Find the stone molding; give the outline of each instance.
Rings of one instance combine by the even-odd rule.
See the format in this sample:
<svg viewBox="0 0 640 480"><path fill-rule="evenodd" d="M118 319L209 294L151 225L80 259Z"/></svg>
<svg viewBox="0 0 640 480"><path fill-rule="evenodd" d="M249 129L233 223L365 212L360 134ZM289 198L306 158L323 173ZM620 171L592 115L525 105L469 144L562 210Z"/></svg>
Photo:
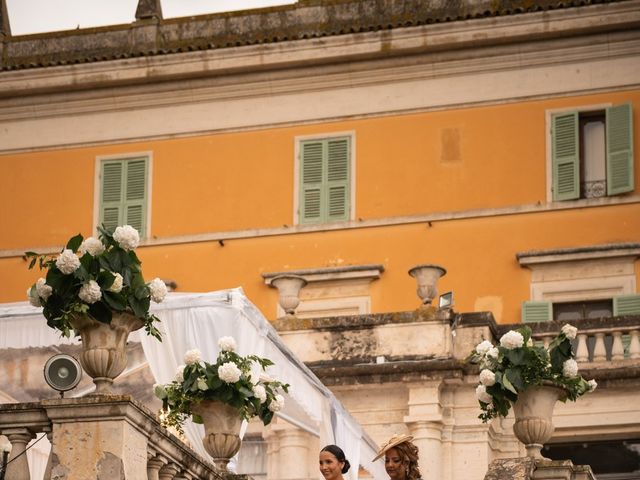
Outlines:
<svg viewBox="0 0 640 480"><path fill-rule="evenodd" d="M557 249L541 250L517 253L516 258L521 266L526 266L535 264L598 259L606 258L631 256L636 258L640 256L640 243L615 243L610 244L581 247Z"/></svg>
<svg viewBox="0 0 640 480"><path fill-rule="evenodd" d="M216 242L237 239L299 234L319 232L381 227L453 220L459 220L496 217L510 215L519 215L568 210L635 204L640 203L640 195L633 194L621 197L609 197L543 204L531 204L498 208L478 209L455 212L438 212L421 215L391 217L314 225L243 230L214 232L209 232L200 234L159 238L150 238L141 241L140 246L176 245L189 243ZM24 251L34 251L44 254L54 254L60 252L62 246L26 246L18 249L8 249L0 250L0 258L24 257Z"/></svg>
<svg viewBox="0 0 640 480"><path fill-rule="evenodd" d="M632 27L640 21L640 0L502 17L477 19L331 37L116 60L103 62L2 72L0 76L0 122L15 122L0 139L4 152L31 151L46 148L66 148L72 145L98 145L113 142L185 136L315 122L417 112L593 92L638 88L640 75L637 58L640 54L640 33ZM171 125L159 120L144 122L130 120L141 109L156 109L158 119L179 118L184 120ZM63 117L57 131L45 131L34 145L31 132L44 122ZM83 132L68 127L65 120L82 115ZM260 100L263 107L246 116L246 103ZM346 113L335 95L349 99L350 110ZM304 96L314 109L301 109L299 98ZM111 125L109 137L103 132L105 121ZM225 115L210 115L212 110L224 109ZM502 89L488 88L500 82ZM385 103L371 100L385 97Z"/></svg>
<svg viewBox="0 0 640 480"><path fill-rule="evenodd" d="M270 272L261 274L264 279L265 284L271 286L274 277L285 275L293 275L303 277L309 283L325 281L341 281L357 279L368 279L372 280L380 278L381 273L385 271L383 264L367 264L365 265L358 265L338 267L316 268L309 269L291 270L279 272Z"/></svg>

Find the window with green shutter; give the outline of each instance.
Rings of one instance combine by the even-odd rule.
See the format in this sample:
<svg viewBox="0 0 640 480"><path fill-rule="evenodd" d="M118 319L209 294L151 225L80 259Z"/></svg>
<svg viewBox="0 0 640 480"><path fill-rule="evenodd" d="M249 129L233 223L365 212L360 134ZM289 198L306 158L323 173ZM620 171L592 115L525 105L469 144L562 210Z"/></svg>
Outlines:
<svg viewBox="0 0 640 480"><path fill-rule="evenodd" d="M143 238L146 234L147 220L146 216L148 192L147 180L148 176L148 157L137 157L129 159L107 160L101 162L100 181L101 186L99 224L103 224L108 228L114 228L120 225L128 224L137 229Z"/></svg>
<svg viewBox="0 0 640 480"><path fill-rule="evenodd" d="M351 148L351 138L347 136L322 139L305 140L300 142L300 172L299 223L322 223L349 220L350 216Z"/></svg>
<svg viewBox="0 0 640 480"><path fill-rule="evenodd" d="M521 316L522 323L541 322L552 321L552 306L551 302L543 301L526 301L522 303Z"/></svg>
<svg viewBox="0 0 640 480"><path fill-rule="evenodd" d="M560 201L616 195L634 191L633 129L631 104L623 104L602 110L563 112L551 116L552 184L553 201Z"/></svg>

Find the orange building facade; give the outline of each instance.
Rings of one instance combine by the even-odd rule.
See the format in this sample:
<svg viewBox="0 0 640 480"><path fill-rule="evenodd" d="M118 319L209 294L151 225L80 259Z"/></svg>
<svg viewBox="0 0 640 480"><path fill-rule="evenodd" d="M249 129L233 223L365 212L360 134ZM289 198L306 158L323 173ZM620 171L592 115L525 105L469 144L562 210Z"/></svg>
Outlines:
<svg viewBox="0 0 640 480"><path fill-rule="evenodd" d="M22 253L31 250L53 254L74 234L90 235L101 221L136 224L144 233L139 253L146 275L175 282L178 292L202 292L240 286L269 319L278 317L277 292L264 281L272 272L344 272L375 264L378 273L353 290L346 274L308 294L330 313L332 301L355 296L366 301L347 305L346 313L407 311L416 308L415 281L406 272L416 264L435 263L448 269L437 289L454 292L456 311L491 310L499 323L517 323L523 316L523 302L586 303L627 296L635 310L640 252L640 166L633 148L640 143L640 90L635 33L628 30L629 2L613 2L588 8L568 8L546 13L562 32L532 33L525 24L539 13L441 23L437 29L425 25L380 32L329 36L327 42L311 39L214 49L195 57L191 52L28 69L19 57L12 66L10 43L30 45L31 37L6 38L0 123L0 303L24 300L26 289L40 274L28 270ZM127 213L106 214L107 164L123 166L141 160L139 210L127 220ZM569 175L561 159L563 135L555 128L568 128L574 153ZM583 12L599 10L606 22L593 30L584 23ZM476 43L467 42L474 29L489 32L491 28L504 29L505 38L489 33ZM127 208L126 179L119 177L123 191L116 192L115 208ZM337 163L338 187L330 186L332 157ZM610 166L619 153L610 143L621 137L622 161ZM93 29L94 39L115 33L115 28ZM613 107L622 105L622 122L614 125ZM138 28L162 28L160 24L138 19ZM574 114L569 128L558 122L565 113ZM49 34L55 42L82 34ZM169 61L185 63L182 73L172 70ZM331 153L335 139L344 141L338 154ZM312 59L297 51L303 46L315 52ZM606 288L597 285L602 277L613 278ZM391 56L383 48L388 40L395 49ZM424 47L415 47L413 37L424 39ZM256 14L268 16L279 9L268 9ZM196 62L199 73L185 73ZM305 182L316 172L318 184ZM55 72L46 82L40 73ZM298 12L314 2L300 2Z"/></svg>

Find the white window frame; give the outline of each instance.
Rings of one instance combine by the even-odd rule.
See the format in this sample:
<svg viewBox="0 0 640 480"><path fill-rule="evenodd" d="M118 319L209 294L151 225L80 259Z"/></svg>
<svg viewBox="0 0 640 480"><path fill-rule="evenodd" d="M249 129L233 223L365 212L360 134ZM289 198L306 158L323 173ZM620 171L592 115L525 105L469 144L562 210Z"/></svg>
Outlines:
<svg viewBox="0 0 640 480"><path fill-rule="evenodd" d="M572 107L566 107L555 109L549 109L545 111L545 132L546 144L545 151L546 159L546 199L547 203L553 203L553 175L552 152L552 116L558 114L573 112L586 112L604 110L613 106L613 103L600 103L602 104L583 105ZM572 201L585 200L580 198L579 198Z"/></svg>
<svg viewBox="0 0 640 480"><path fill-rule="evenodd" d="M300 221L300 167L300 154L302 142L310 140L329 139L343 137L350 137L350 200L349 217L348 221L354 220L355 216L355 212L356 184L355 180L356 176L356 135L354 130L346 131L332 132L320 134L298 136L294 136L294 179L293 202L293 225L303 225ZM327 221L322 223L317 223L303 224L314 229L322 229L322 226L327 224Z"/></svg>
<svg viewBox="0 0 640 480"><path fill-rule="evenodd" d="M97 232L97 228L99 224L100 212L100 197L102 188L100 174L102 170L102 163L106 161L119 160L125 160L133 158L146 157L148 166L147 175L147 186L146 225L146 230L145 235L140 239L146 239L151 238L152 198L153 159L153 151L139 151L133 152L118 154L96 156L95 162L94 181L94 195L93 218L93 227L92 232Z"/></svg>

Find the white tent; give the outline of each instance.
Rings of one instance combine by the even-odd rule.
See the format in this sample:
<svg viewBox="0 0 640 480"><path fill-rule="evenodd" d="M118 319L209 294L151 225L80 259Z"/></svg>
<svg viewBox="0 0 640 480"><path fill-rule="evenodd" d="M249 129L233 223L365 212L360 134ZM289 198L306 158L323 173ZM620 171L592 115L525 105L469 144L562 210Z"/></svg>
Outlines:
<svg viewBox="0 0 640 480"><path fill-rule="evenodd" d="M171 381L187 350L197 348L202 352L204 360L214 361L218 353L217 339L223 336L235 337L240 355L254 354L268 358L276 364L268 368L270 375L291 385L285 407L278 415L284 420L293 424L320 438L320 445L334 443L342 447L352 466L347 478L356 479L360 464L376 478L385 478L382 462L371 462L377 448L375 444L329 390L318 379L285 345L273 327L247 298L241 288L200 294L169 294L163 303L153 306L152 311L161 319L162 343L135 331L129 340L141 342L152 373L159 384ZM21 303L0 305L0 348L22 348L47 346L78 341L61 338L57 332L47 327L40 309ZM197 451L206 457L200 441L204 433L201 425L190 424L185 427L185 434Z"/></svg>

